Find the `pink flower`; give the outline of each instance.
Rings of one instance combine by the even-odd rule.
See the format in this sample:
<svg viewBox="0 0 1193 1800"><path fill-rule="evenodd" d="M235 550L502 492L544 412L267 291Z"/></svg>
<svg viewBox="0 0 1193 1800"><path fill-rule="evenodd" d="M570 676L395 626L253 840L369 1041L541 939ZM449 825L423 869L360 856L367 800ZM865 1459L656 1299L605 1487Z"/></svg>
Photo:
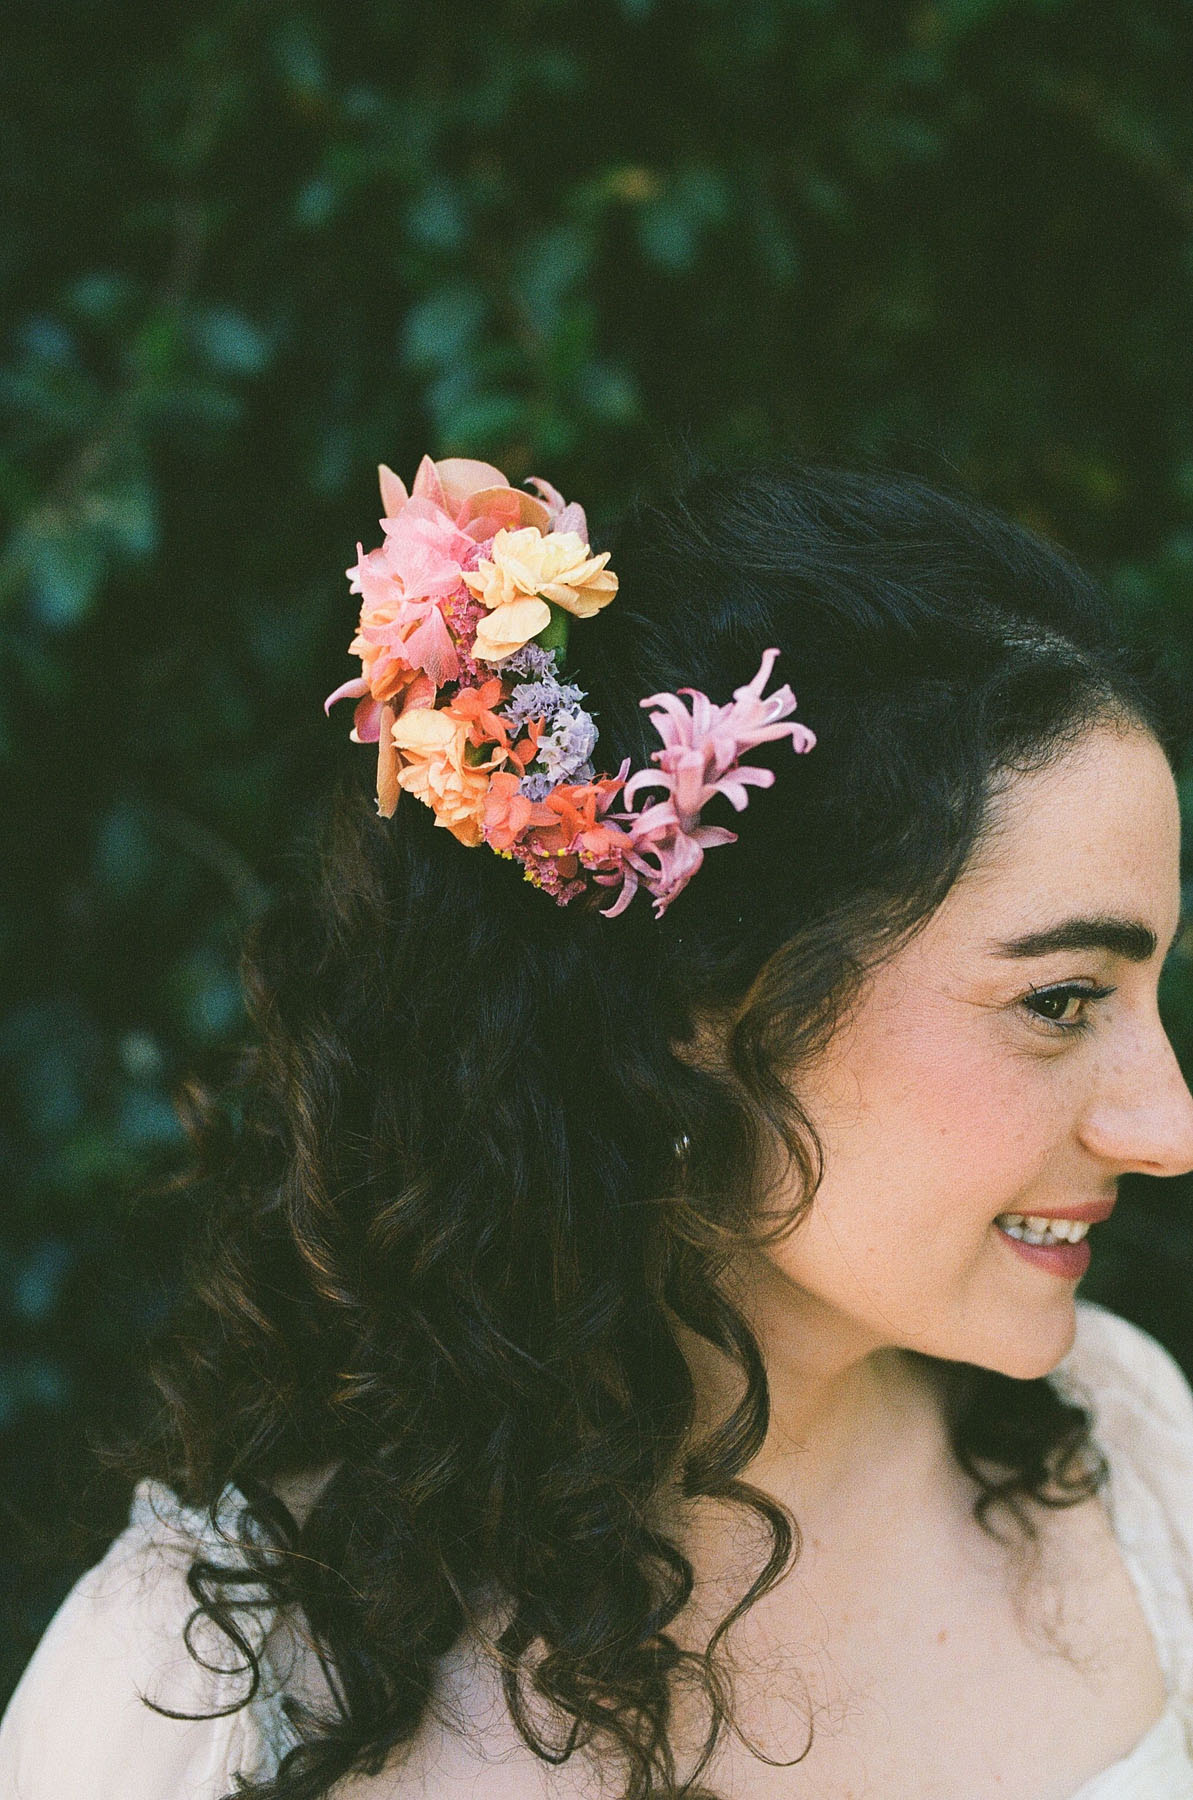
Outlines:
<svg viewBox="0 0 1193 1800"><path fill-rule="evenodd" d="M402 509L380 548L358 556L358 563L348 571L352 592L363 595L358 633L349 650L361 656L374 699L386 698L385 686L408 670L424 671L439 686L459 676L458 654L440 605L461 587L463 564L475 553L476 545L436 505L414 498Z"/></svg>
<svg viewBox="0 0 1193 1800"><path fill-rule="evenodd" d="M719 791L740 811L748 804L748 786L770 787L775 771L738 763L741 755L757 744L789 735L796 753L809 751L817 741L810 729L796 722L779 723L796 707L795 696L786 684L764 699L762 692L779 649L765 650L758 672L748 685L736 689L731 703L715 707L702 692L686 687L678 691L693 698L690 713L675 693L661 693L643 698L641 706L662 708L650 716L663 741L663 748L651 754L660 769L639 771L626 782L623 796L628 802L639 788L662 786L667 797L640 811L612 815L628 825L631 842L624 852L623 889L613 907L601 910L611 918L626 908L641 878L653 894L656 917L660 917L702 864L704 849L736 841L736 832L698 824L701 808ZM606 884L620 877L595 876Z"/></svg>
<svg viewBox="0 0 1193 1800"><path fill-rule="evenodd" d="M357 728L361 741L373 741L378 736L381 704L396 697L420 674L428 675L437 687L460 678L462 646L450 630L444 610L456 617L471 598L463 584L464 571L475 569L480 549L489 546L499 531L531 528L547 534L553 512L547 502L510 486L500 471L484 462L454 458L436 463L424 456L411 493L387 465L379 466L384 544L366 553L358 543L358 562L348 570L352 592L363 596L359 625L348 652L361 657L362 675L340 686L325 702L325 711L340 698L370 695L373 705L357 707ZM571 513L553 489L549 490L558 510Z"/></svg>
<svg viewBox="0 0 1193 1800"><path fill-rule="evenodd" d="M548 529L553 532L575 532L587 545L589 537L585 511L579 503L567 503L557 489L541 478L529 477L526 483L535 488L547 506L549 517Z"/></svg>
<svg viewBox="0 0 1193 1800"><path fill-rule="evenodd" d="M484 462L454 457L436 462L424 455L409 495L403 482L385 464L378 467L385 515L381 522L387 533L412 500L422 500L432 505L477 543L491 540L499 529L533 526L544 533L552 527L548 503L511 486L501 471Z"/></svg>

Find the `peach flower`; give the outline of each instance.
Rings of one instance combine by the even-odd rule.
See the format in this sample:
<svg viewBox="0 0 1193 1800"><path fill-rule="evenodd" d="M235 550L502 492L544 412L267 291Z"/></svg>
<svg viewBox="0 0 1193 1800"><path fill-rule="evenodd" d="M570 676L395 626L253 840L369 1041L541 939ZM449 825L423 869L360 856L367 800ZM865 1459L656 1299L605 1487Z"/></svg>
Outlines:
<svg viewBox="0 0 1193 1800"><path fill-rule="evenodd" d="M546 628L551 618L550 608L538 598L522 598L498 607L480 618L472 647L473 658L489 661L496 661L514 653Z"/></svg>
<svg viewBox="0 0 1193 1800"><path fill-rule="evenodd" d="M473 848L483 841L482 825L492 762L470 765L465 756L472 720L453 716L450 708L423 707L405 710L390 726L392 742L401 755L395 781L434 810L437 824L451 831L463 844Z"/></svg>
<svg viewBox="0 0 1193 1800"><path fill-rule="evenodd" d="M574 531L540 533L532 528L497 531L488 558L481 558L476 569L462 573L465 584L491 611L479 624L473 654L491 660L513 653L543 630L550 621L549 601L580 618L591 617L612 599L618 588L617 576L605 568L610 552L593 557L586 542Z"/></svg>

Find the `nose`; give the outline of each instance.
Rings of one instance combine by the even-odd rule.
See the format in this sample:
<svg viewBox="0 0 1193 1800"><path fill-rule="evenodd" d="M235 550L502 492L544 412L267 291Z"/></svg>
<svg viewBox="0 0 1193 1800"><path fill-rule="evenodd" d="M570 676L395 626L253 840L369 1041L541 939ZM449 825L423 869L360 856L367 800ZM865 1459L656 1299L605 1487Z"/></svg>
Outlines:
<svg viewBox="0 0 1193 1800"><path fill-rule="evenodd" d="M1193 1098L1157 1014L1132 1046L1120 1045L1120 1052L1084 1111L1079 1132L1085 1146L1101 1159L1114 1164L1121 1173L1137 1172L1155 1176L1181 1175L1193 1171Z"/></svg>

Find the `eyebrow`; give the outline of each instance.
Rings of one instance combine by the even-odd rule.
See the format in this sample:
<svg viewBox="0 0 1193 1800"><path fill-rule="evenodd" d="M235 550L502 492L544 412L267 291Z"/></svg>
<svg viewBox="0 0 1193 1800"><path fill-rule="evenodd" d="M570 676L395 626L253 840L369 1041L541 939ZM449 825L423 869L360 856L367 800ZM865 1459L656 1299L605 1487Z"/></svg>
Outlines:
<svg viewBox="0 0 1193 1800"><path fill-rule="evenodd" d="M1034 958L1065 951L1104 951L1134 963L1146 963L1156 952L1158 941L1155 932L1138 920L1115 916L1074 917L1045 928L992 946L996 954L1017 959Z"/></svg>

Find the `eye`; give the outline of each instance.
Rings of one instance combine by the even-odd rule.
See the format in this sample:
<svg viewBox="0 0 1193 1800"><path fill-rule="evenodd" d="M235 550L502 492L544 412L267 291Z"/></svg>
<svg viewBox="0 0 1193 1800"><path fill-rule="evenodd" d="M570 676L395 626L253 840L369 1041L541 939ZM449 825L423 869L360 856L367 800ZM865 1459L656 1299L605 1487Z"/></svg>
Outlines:
<svg viewBox="0 0 1193 1800"><path fill-rule="evenodd" d="M1089 1004L1105 998L1114 992L1113 987L1066 983L1047 988L1033 989L1021 1002L1033 1017L1056 1031L1072 1033L1087 1029L1092 1022L1088 1012Z"/></svg>

